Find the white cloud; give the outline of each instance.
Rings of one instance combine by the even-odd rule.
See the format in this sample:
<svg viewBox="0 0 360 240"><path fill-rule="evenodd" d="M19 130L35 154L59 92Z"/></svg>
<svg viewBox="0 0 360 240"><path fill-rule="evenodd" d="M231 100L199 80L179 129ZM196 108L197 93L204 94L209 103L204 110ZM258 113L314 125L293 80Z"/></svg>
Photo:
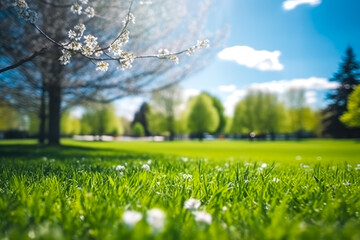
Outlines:
<svg viewBox="0 0 360 240"><path fill-rule="evenodd" d="M220 87L219 85L219 90L222 92L234 92L232 91L236 90L236 86L234 85L221 85Z"/></svg>
<svg viewBox="0 0 360 240"><path fill-rule="evenodd" d="M125 118L131 121L133 120L135 113L135 112L139 110L142 103L146 101L147 100L143 97L128 97L114 102L114 107L115 105L117 115Z"/></svg>
<svg viewBox="0 0 360 240"><path fill-rule="evenodd" d="M283 80L273 81L261 83L254 83L243 89L239 89L232 91L230 95L226 99L224 103L225 111L226 115L231 116L233 115L234 108L237 102L244 98L249 91L258 91L269 92L277 94L282 94L291 89L302 89L306 90L305 96L307 104L313 104L317 102L316 91L321 90L328 90L337 88L340 84L336 82L332 82L325 78L312 77L308 78L303 78L287 80Z"/></svg>
<svg viewBox="0 0 360 240"><path fill-rule="evenodd" d="M280 71L284 69L284 66L280 63L279 58L282 52L278 51L256 50L248 46L234 46L232 47L226 48L218 53L218 57L223 60L234 61L240 65L243 65L249 68L253 68L257 69L261 71Z"/></svg>
<svg viewBox="0 0 360 240"><path fill-rule="evenodd" d="M187 89L183 90L183 97L185 101L186 101L192 97L196 96L200 94L200 90L196 89Z"/></svg>
<svg viewBox="0 0 360 240"><path fill-rule="evenodd" d="M295 9L297 6L305 4L310 4L308 5L315 6L321 4L321 0L287 0L283 2L283 9L288 11L291 10Z"/></svg>

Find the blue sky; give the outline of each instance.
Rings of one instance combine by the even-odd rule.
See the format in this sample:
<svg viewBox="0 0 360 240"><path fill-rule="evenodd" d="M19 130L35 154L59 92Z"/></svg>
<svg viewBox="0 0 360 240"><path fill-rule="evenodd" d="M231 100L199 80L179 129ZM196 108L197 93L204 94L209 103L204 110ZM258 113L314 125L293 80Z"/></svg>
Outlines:
<svg viewBox="0 0 360 240"><path fill-rule="evenodd" d="M233 106L243 97L249 89L257 89L276 92L280 94L289 88L303 86L307 91L308 103L315 107L324 107L325 92L337 86L327 80L338 70L339 63L347 47L352 46L359 61L360 51L360 1L356 0L241 0L224 0L219 2L220 6L213 6L217 9L221 9L220 18L230 29L229 36L223 45L216 50L214 57L202 71L184 81L182 85L189 96L201 91L207 91L219 97L225 105L227 114L231 115ZM119 107L126 105L127 100L123 100ZM132 100L140 104L142 100ZM123 113L131 109L123 109Z"/></svg>

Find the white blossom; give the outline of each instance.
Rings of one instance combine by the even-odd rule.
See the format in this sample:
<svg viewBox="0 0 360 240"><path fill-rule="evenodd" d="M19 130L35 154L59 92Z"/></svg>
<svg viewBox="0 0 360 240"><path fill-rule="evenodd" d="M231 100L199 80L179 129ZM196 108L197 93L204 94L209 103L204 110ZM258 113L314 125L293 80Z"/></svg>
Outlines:
<svg viewBox="0 0 360 240"><path fill-rule="evenodd" d="M74 41L73 40L70 44L65 47L65 48L76 51L79 51L82 47L81 43Z"/></svg>
<svg viewBox="0 0 360 240"><path fill-rule="evenodd" d="M88 4L88 0L78 0L83 4Z"/></svg>
<svg viewBox="0 0 360 240"><path fill-rule="evenodd" d="M90 7L87 7L85 10L85 14L86 14L88 18L93 18L95 16L95 12L94 8Z"/></svg>
<svg viewBox="0 0 360 240"><path fill-rule="evenodd" d="M72 13L76 14L81 15L82 11L82 6L77 3L74 3L71 7L70 9Z"/></svg>
<svg viewBox="0 0 360 240"><path fill-rule="evenodd" d="M94 48L98 46L97 37L92 36L94 35L89 34L85 36L84 37L85 41L84 41L86 45L87 45L92 48Z"/></svg>
<svg viewBox="0 0 360 240"><path fill-rule="evenodd" d="M166 58L170 53L168 49L159 49L158 52L158 58Z"/></svg>
<svg viewBox="0 0 360 240"><path fill-rule="evenodd" d="M198 209L201 205L201 204L200 200L192 198L188 199L186 202L185 200L184 207L185 209L194 210Z"/></svg>
<svg viewBox="0 0 360 240"><path fill-rule="evenodd" d="M68 31L68 36L70 39L74 39L77 35L75 31L71 30Z"/></svg>
<svg viewBox="0 0 360 240"><path fill-rule="evenodd" d="M207 40L198 40L197 43L197 47L200 48L208 48L210 46L209 43L210 41L206 39Z"/></svg>
<svg viewBox="0 0 360 240"><path fill-rule="evenodd" d="M146 220L149 225L157 231L159 231L163 229L165 225L165 222L166 218L165 214L162 210L155 208L148 211L147 212L147 216Z"/></svg>
<svg viewBox="0 0 360 240"><path fill-rule="evenodd" d="M70 51L66 50L64 50L62 51L63 55L59 58L60 63L64 65L66 65L70 62L71 56L72 56Z"/></svg>
<svg viewBox="0 0 360 240"><path fill-rule="evenodd" d="M150 166L148 164L144 164L144 166L143 164L141 168L147 171L150 171Z"/></svg>
<svg viewBox="0 0 360 240"><path fill-rule="evenodd" d="M83 35L83 34L86 29L85 25L81 23L77 24L74 28L76 33L76 37L75 40L80 40Z"/></svg>
<svg viewBox="0 0 360 240"><path fill-rule="evenodd" d="M132 62L134 61L134 57L133 53L128 53L130 52L123 51L120 56L119 61L122 71L123 70L127 69L132 67ZM146 164L145 164L145 165L149 166Z"/></svg>
<svg viewBox="0 0 360 240"><path fill-rule="evenodd" d="M193 212L193 214L195 217L195 221L208 224L210 225L212 222L212 216L210 214L203 211L196 211L198 212Z"/></svg>
<svg viewBox="0 0 360 240"><path fill-rule="evenodd" d="M87 45L86 45L82 47L81 52L82 54L86 56L90 56L93 55L94 51L95 50Z"/></svg>
<svg viewBox="0 0 360 240"><path fill-rule="evenodd" d="M15 2L16 6L20 8L24 8L24 9L28 7L28 6L25 0L16 0Z"/></svg>
<svg viewBox="0 0 360 240"><path fill-rule="evenodd" d="M180 63L179 62L179 58L175 55L170 55L168 58L173 62L176 64Z"/></svg>
<svg viewBox="0 0 360 240"><path fill-rule="evenodd" d="M125 211L122 217L123 220L126 225L130 227L134 227L142 218L142 214L136 211L127 210L129 211Z"/></svg>
<svg viewBox="0 0 360 240"><path fill-rule="evenodd" d="M196 46L193 46L187 49L187 54L188 56L193 55L196 49Z"/></svg>
<svg viewBox="0 0 360 240"><path fill-rule="evenodd" d="M131 23L135 24L135 16L131 13L130 12L122 22L124 26L129 22L131 22Z"/></svg>

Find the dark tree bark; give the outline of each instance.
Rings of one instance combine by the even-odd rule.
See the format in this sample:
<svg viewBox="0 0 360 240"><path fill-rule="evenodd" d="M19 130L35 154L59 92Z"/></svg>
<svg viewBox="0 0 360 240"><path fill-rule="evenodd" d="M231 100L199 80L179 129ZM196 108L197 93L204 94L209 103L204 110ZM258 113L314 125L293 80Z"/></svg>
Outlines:
<svg viewBox="0 0 360 240"><path fill-rule="evenodd" d="M53 146L57 146L60 145L60 130L61 108L61 88L58 83L57 80L55 83L50 86L49 87L48 91L49 95L49 122L48 120L49 125L48 132L49 130L48 140L48 144Z"/></svg>
<svg viewBox="0 0 360 240"><path fill-rule="evenodd" d="M46 111L45 92L45 87L43 82L41 90L40 109L40 113L39 114L40 122L39 127L38 142L39 144L43 144L45 143L46 133L45 127L46 125Z"/></svg>

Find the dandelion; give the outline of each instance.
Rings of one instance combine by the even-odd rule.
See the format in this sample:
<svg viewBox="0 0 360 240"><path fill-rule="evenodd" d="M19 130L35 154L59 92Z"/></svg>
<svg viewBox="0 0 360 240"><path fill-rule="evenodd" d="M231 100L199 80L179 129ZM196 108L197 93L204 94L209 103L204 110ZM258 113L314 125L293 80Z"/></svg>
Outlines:
<svg viewBox="0 0 360 240"><path fill-rule="evenodd" d="M97 63L97 64L96 70L99 71L97 70L102 71L107 71L108 69L109 64L108 63L104 61L101 61ZM118 168L117 170L119 170Z"/></svg>
<svg viewBox="0 0 360 240"><path fill-rule="evenodd" d="M147 171L150 171L150 166L147 164L143 164L141 168Z"/></svg>
<svg viewBox="0 0 360 240"><path fill-rule="evenodd" d="M212 216L210 214L203 211L199 212L199 211L197 212L193 212L194 217L196 222L205 223L210 225L212 222Z"/></svg>
<svg viewBox="0 0 360 240"><path fill-rule="evenodd" d="M200 200L192 198L188 199L186 202L185 200L184 207L185 209L194 210L198 209L201 205L201 204Z"/></svg>
<svg viewBox="0 0 360 240"><path fill-rule="evenodd" d="M123 220L126 225L130 227L134 227L142 218L142 214L136 211L127 210L129 211L125 211L122 217Z"/></svg>
<svg viewBox="0 0 360 240"><path fill-rule="evenodd" d="M146 220L149 225L157 231L159 231L163 229L165 225L165 221L166 217L164 212L162 210L155 208L153 209L152 209L147 212L147 216Z"/></svg>

